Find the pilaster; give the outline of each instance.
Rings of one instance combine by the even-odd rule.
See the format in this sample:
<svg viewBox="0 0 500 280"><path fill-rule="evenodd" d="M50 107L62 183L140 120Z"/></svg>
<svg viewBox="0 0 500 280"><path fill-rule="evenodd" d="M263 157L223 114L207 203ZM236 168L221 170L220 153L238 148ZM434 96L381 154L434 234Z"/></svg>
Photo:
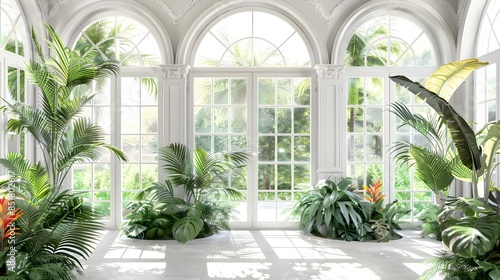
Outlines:
<svg viewBox="0 0 500 280"><path fill-rule="evenodd" d="M345 167L346 163L345 144L346 139L345 114L343 109L345 106L345 98L343 95L342 89L344 65L315 65L318 77L318 167L317 171L318 179L345 176Z"/></svg>

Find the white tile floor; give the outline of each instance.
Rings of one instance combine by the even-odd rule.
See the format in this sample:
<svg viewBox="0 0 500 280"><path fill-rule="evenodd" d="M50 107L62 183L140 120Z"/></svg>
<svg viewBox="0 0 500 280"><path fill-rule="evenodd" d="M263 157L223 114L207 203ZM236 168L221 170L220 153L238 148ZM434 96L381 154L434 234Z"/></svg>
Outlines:
<svg viewBox="0 0 500 280"><path fill-rule="evenodd" d="M349 242L325 239L303 234L299 231L287 230L235 230L203 239L194 240L184 244L173 241L159 241L133 240L120 235L118 230L106 231L94 254L84 265L84 275L81 279L95 280L104 279L109 280L113 279L126 280L134 279L149 280L165 279L172 280L238 279L271 279L297 280L308 279L397 280L416 279L427 267L423 262L441 248L441 243L419 237L419 231L401 231L405 238L387 243L365 242Z"/></svg>

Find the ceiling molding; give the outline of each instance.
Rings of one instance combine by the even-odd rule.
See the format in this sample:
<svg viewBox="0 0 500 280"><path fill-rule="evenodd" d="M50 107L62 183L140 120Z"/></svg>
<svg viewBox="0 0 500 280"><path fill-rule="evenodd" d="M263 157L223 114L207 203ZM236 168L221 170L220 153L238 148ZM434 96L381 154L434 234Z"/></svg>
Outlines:
<svg viewBox="0 0 500 280"><path fill-rule="evenodd" d="M163 1L165 0L152 0L155 4L161 8L163 12L164 12L173 20L174 24L178 24L181 19L197 4L202 0L190 0L184 4L184 6L180 11L174 12L170 6Z"/></svg>
<svg viewBox="0 0 500 280"><path fill-rule="evenodd" d="M443 6L445 7L445 8L452 16L455 22L455 24L458 24L458 13L453 7L450 3L449 0L435 0ZM460 9L460 6L459 7Z"/></svg>
<svg viewBox="0 0 500 280"><path fill-rule="evenodd" d="M341 0L332 8L330 12L327 12L323 5L316 0L304 0L314 7L324 20L327 25L331 23L334 18L338 15L351 0Z"/></svg>
<svg viewBox="0 0 500 280"><path fill-rule="evenodd" d="M63 6L69 2L69 0L55 0L53 5L49 8L47 16L48 18L52 18L53 17L58 13L62 6Z"/></svg>

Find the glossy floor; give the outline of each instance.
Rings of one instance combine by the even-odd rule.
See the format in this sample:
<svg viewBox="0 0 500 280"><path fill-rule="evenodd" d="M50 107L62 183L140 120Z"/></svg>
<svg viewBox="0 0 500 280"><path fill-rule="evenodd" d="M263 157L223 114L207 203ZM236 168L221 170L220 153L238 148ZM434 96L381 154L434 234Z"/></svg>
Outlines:
<svg viewBox="0 0 500 280"><path fill-rule="evenodd" d="M131 279L154 280L160 279L175 280L226 279L330 279L374 280L378 279L397 280L416 279L427 267L422 261L433 256L441 247L441 243L419 237L419 231L401 231L405 238L387 243L365 242L347 242L320 238L303 234L299 231L287 230L235 230L203 239L194 240L184 244L173 241L152 241L128 239L115 230L105 231L101 241L91 258L84 263L84 275L81 279L95 280L104 279L127 280Z"/></svg>

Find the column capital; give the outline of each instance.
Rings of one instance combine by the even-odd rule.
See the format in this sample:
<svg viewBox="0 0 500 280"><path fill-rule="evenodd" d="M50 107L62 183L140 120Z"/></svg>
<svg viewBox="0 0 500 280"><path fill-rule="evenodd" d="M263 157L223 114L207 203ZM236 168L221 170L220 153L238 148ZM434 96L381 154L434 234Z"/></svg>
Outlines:
<svg viewBox="0 0 500 280"><path fill-rule="evenodd" d="M187 75L190 68L190 66L188 65L174 64L163 64L158 66L161 68L162 76L165 79L187 79Z"/></svg>
<svg viewBox="0 0 500 280"><path fill-rule="evenodd" d="M317 65L314 67L316 70L319 79L341 79L344 72L345 65L338 65L324 64L320 64L322 65Z"/></svg>

